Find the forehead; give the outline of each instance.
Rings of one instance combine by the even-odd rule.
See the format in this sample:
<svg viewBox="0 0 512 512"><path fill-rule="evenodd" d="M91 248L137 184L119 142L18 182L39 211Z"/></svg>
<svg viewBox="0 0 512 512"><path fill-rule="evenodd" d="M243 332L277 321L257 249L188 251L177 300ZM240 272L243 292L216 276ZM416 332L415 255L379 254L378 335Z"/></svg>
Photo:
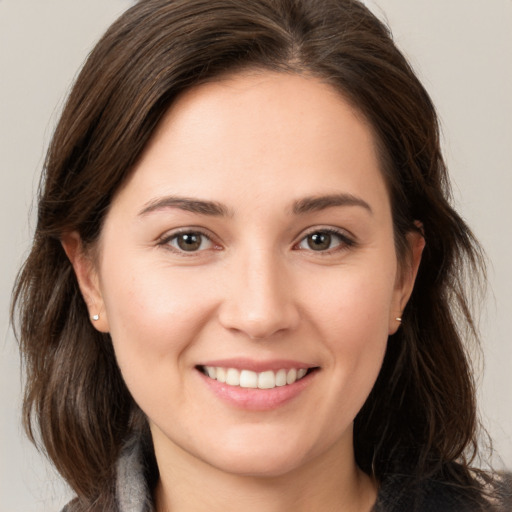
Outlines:
<svg viewBox="0 0 512 512"><path fill-rule="evenodd" d="M233 75L221 80L200 85L183 93L168 110L147 146L129 181L133 190L150 195L157 192L209 198L228 203L234 193L249 197L273 194L277 200L293 195L298 198L316 193L324 194L341 187L345 193L359 192L373 182L383 189L384 185L373 133L365 118L333 87L313 77L264 71Z"/></svg>
<svg viewBox="0 0 512 512"><path fill-rule="evenodd" d="M186 91L174 102L153 136L152 141L158 140L162 133L186 136L189 132L200 137L207 134L209 140L213 140L216 134L220 137L228 135L233 139L245 140L248 136L255 142L267 142L270 137L278 142L287 142L289 146L298 146L304 137L304 127L312 143L322 138L327 142L337 142L355 130L370 146L374 143L372 129L361 112L357 109L333 86L315 77L290 73L281 73L262 70L255 70L227 76L221 79L200 85ZM295 144L290 140L290 136L296 138ZM195 147L200 150L203 143ZM204 144L208 142L204 136Z"/></svg>

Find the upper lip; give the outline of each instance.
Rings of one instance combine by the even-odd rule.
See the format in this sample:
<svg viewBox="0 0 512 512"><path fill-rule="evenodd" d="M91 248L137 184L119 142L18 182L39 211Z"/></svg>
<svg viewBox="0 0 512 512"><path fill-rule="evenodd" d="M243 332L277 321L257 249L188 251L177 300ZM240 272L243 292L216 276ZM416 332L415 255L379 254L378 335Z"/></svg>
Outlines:
<svg viewBox="0 0 512 512"><path fill-rule="evenodd" d="M317 367L316 365L295 360L277 359L262 361L244 358L229 358L231 359L211 360L199 363L197 366L205 367L208 366L213 367L232 368L240 370L249 370L257 373L270 370L275 371L282 369L299 369L303 368L308 369Z"/></svg>

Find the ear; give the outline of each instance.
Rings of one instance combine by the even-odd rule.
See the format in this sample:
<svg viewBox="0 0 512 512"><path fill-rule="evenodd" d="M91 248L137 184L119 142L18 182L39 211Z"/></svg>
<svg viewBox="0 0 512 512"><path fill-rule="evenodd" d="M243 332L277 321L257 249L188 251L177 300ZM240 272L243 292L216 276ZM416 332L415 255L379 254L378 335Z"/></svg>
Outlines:
<svg viewBox="0 0 512 512"><path fill-rule="evenodd" d="M389 335L394 334L398 329L400 325L403 312L412 293L425 245L425 241L421 223L417 222L418 231L411 231L406 235L408 246L408 252L402 269L399 270L397 281L394 293L393 302L390 312L389 325Z"/></svg>
<svg viewBox="0 0 512 512"><path fill-rule="evenodd" d="M101 291L99 278L96 266L89 252L85 250L80 235L74 231L63 234L61 238L61 243L64 250L73 267L79 286L81 292L89 312L89 316L94 327L101 332L109 332L109 327L108 320Z"/></svg>

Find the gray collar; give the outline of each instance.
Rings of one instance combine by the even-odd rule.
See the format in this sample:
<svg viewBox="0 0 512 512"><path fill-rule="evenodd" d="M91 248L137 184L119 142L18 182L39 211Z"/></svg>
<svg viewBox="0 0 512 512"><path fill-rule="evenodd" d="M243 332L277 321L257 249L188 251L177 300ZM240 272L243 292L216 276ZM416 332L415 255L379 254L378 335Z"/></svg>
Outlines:
<svg viewBox="0 0 512 512"><path fill-rule="evenodd" d="M117 464L117 477L116 490L119 512L154 512L151 495L146 481L143 460L142 447L140 441L134 437L124 447Z"/></svg>

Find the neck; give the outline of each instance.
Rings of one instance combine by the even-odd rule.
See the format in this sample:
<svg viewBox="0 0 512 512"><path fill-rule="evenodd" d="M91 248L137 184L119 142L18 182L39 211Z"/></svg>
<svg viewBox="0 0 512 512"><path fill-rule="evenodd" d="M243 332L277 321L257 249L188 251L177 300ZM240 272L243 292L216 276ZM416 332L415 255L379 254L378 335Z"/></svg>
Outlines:
<svg viewBox="0 0 512 512"><path fill-rule="evenodd" d="M160 476L155 492L156 512L208 512L240 510L247 512L290 512L309 512L313 510L320 512L369 512L375 502L377 494L377 485L357 467L352 450L338 450L334 447L327 453L323 454L284 474L276 476L258 476L234 474L220 470L186 453L174 454L169 464L165 464L157 452Z"/></svg>

